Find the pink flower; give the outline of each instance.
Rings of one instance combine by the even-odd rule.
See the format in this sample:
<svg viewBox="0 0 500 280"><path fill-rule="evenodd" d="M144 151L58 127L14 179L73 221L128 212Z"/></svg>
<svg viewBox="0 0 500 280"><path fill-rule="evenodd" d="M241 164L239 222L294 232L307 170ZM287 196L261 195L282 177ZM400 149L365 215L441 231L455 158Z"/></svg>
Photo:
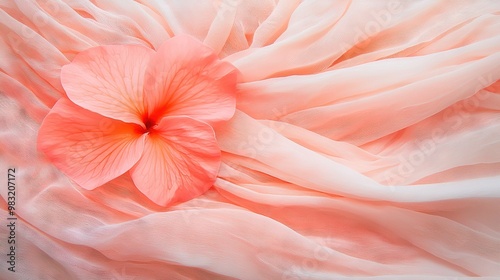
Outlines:
<svg viewBox="0 0 500 280"><path fill-rule="evenodd" d="M177 36L164 43L157 52L142 46L131 45L102 46L89 49L78 54L71 63L62 67L61 80L67 96L58 101L43 121L38 138L38 146L54 164L82 187L90 190L100 186L129 171L134 183L139 190L156 203L165 206L175 202L189 200L207 191L216 179L220 163L220 151L211 125L231 118L235 110L235 94L237 71L231 64L220 61L213 51L189 36Z"/></svg>

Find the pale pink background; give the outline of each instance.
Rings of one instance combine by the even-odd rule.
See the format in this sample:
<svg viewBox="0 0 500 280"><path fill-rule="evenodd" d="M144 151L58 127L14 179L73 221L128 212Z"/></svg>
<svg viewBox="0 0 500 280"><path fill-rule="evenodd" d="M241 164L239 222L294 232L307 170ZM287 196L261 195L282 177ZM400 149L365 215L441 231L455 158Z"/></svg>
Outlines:
<svg viewBox="0 0 500 280"><path fill-rule="evenodd" d="M500 1L378 1L283 0L279 1L197 0L89 1L0 1L0 155L0 194L7 200L7 167L17 167L17 273L8 273L5 258L7 242L0 242L0 274L3 279L329 279L345 276L453 276L500 276L500 83ZM200 197L171 208L158 207L136 190L127 175L92 191L81 189L36 150L37 131L45 115L63 94L59 72L77 53L94 46L109 44L139 44L154 48L175 34L190 34L214 49L223 60L233 63L242 73L242 83L238 85L237 111L233 119L215 131L224 158L215 186ZM2 201L1 222L6 223L6 203ZM0 226L0 236L8 236L7 227Z"/></svg>

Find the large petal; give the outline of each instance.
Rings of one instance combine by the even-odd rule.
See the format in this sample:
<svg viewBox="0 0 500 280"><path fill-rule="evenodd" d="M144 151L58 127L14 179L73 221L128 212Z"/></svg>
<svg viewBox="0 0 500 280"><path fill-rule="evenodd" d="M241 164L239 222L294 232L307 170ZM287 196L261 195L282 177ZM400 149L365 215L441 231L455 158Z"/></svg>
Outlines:
<svg viewBox="0 0 500 280"><path fill-rule="evenodd" d="M38 135L38 148L44 152L51 162L81 186L87 189L93 189L119 176L129 170L140 158L144 148L144 141L145 135L138 134L139 126L104 117L100 115L79 107L66 98L62 98L56 103L43 122Z"/></svg>
<svg viewBox="0 0 500 280"><path fill-rule="evenodd" d="M144 152L142 157L137 164L131 171L132 179L139 190L156 203L164 206L179 201L185 201L193 198L207 191L213 184L216 178L220 164L220 150L216 141L214 132L210 126L205 123L186 117L175 117L164 117L155 129L146 139Z"/></svg>
<svg viewBox="0 0 500 280"><path fill-rule="evenodd" d="M76 104L86 109L100 114L104 116L127 122L136 123L142 125L145 110L143 95L144 74L151 57L155 52L148 48L137 45L125 45L123 46L103 46L92 48L78 54L71 63L62 67L61 78L62 84L69 98Z"/></svg>
<svg viewBox="0 0 500 280"><path fill-rule="evenodd" d="M189 116L210 123L229 119L233 116L235 109L235 101L237 74L236 68L230 64L219 60L214 51L192 37L180 35L170 39L162 45L148 67L145 78L145 96L149 108L155 110L150 110L150 118L157 123L165 114Z"/></svg>

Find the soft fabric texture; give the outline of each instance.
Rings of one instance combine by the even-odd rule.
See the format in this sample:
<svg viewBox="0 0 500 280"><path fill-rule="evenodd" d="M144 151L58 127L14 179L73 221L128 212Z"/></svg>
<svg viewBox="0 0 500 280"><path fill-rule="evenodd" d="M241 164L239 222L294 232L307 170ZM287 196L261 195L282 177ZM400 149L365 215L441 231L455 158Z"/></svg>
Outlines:
<svg viewBox="0 0 500 280"><path fill-rule="evenodd" d="M0 147L2 219L7 222L7 168L16 168L16 273L7 270L8 242L1 242L0 276L6 279L333 279L350 276L414 277L500 276L500 40L500 1L374 0L258 0L169 1L77 0L0 0ZM235 66L240 74L236 97L236 112L230 121L214 124L215 138L221 150L222 163L212 188L197 198L168 207L158 206L135 187L130 162L123 162L124 174L90 191L79 186L54 165L48 157L36 148L41 123L55 105L64 110L71 93L64 86L64 66L90 48L108 45L137 45L142 50L158 51L169 38L187 34L212 49L220 59ZM61 133L76 130L74 123L59 122ZM9 236L9 227L1 226L0 235ZM160 152L147 146L147 153L154 157ZM142 66L133 62L132 73ZM130 158L140 153L130 149ZM176 122L163 124L174 129Z"/></svg>

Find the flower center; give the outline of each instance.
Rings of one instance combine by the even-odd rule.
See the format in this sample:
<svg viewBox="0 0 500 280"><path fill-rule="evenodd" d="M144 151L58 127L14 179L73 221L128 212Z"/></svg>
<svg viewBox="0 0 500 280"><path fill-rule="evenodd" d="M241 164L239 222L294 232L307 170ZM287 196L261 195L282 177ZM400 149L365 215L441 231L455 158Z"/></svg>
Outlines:
<svg viewBox="0 0 500 280"><path fill-rule="evenodd" d="M143 121L145 128L144 127L142 133L150 133L154 131L154 126L156 125L156 121L153 119L148 117L144 120Z"/></svg>

